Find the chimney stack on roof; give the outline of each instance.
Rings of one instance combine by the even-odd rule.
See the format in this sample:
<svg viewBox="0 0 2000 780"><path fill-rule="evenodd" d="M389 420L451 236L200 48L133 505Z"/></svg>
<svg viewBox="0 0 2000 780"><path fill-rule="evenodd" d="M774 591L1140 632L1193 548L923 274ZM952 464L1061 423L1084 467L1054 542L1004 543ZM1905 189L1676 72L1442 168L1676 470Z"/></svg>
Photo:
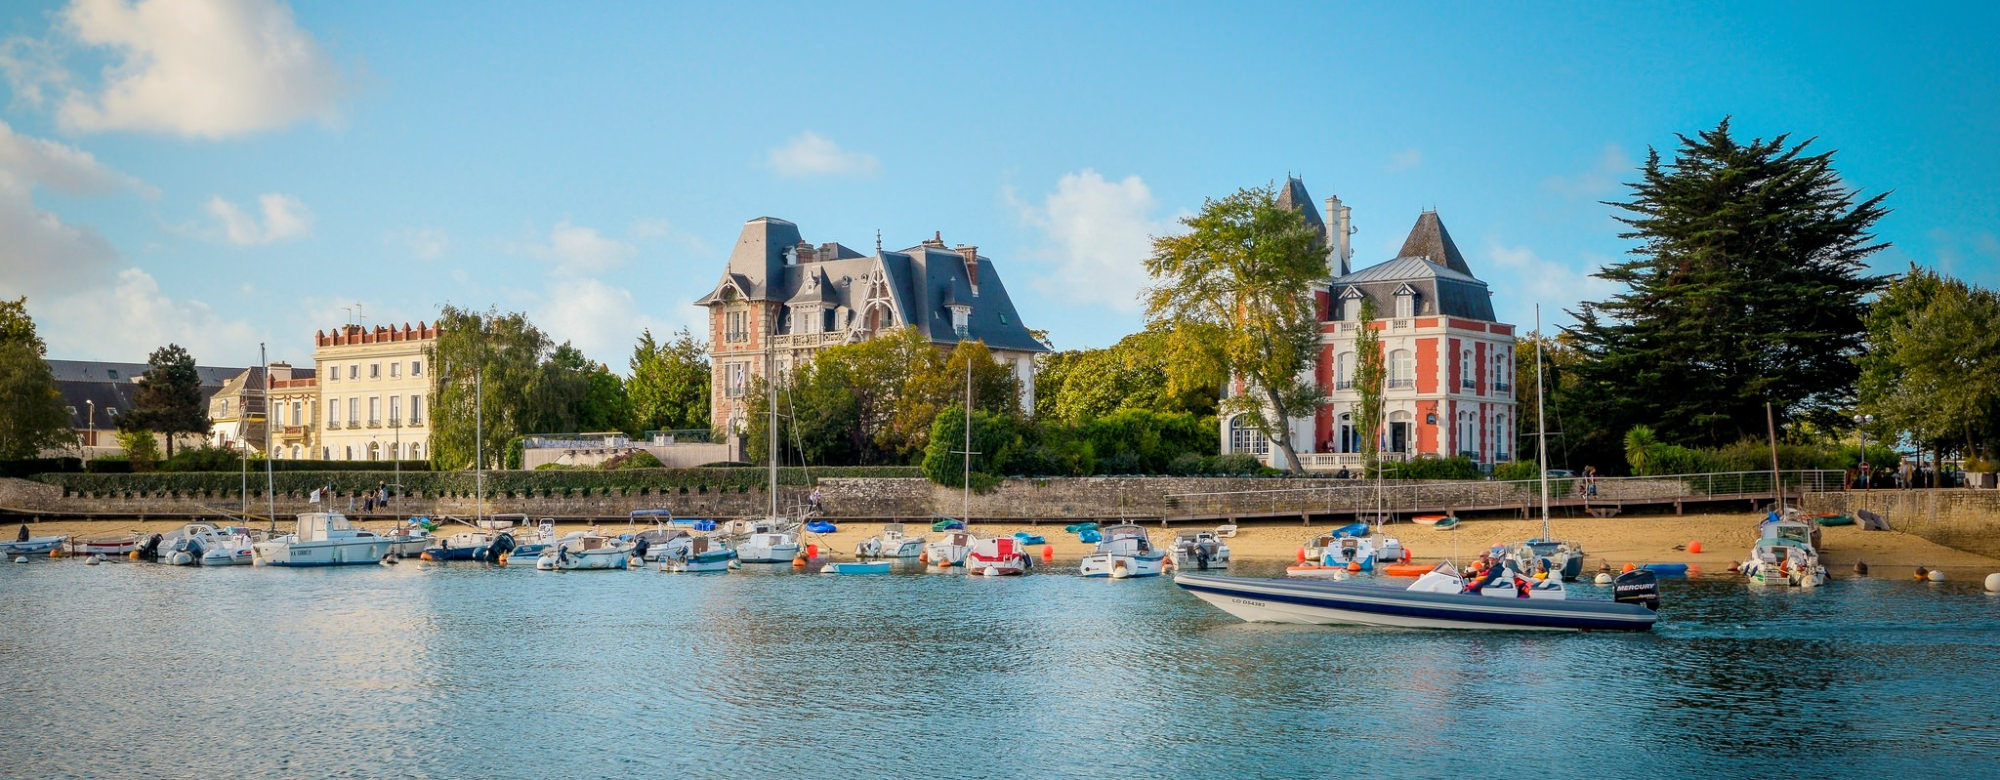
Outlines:
<svg viewBox="0 0 2000 780"><path fill-rule="evenodd" d="M941 248L945 246L945 242L941 240L941 231L935 231L933 238L922 241L921 245L928 247L937 247Z"/></svg>
<svg viewBox="0 0 2000 780"><path fill-rule="evenodd" d="M977 297L979 293L978 258L976 246L966 245L961 244L954 249L963 257L972 296Z"/></svg>
<svg viewBox="0 0 2000 780"><path fill-rule="evenodd" d="M1351 226L1351 209L1343 204L1337 195L1328 197L1325 202L1328 237L1328 245L1331 249L1336 268L1336 275L1345 275L1351 272L1350 267L1351 250L1350 239L1353 232Z"/></svg>

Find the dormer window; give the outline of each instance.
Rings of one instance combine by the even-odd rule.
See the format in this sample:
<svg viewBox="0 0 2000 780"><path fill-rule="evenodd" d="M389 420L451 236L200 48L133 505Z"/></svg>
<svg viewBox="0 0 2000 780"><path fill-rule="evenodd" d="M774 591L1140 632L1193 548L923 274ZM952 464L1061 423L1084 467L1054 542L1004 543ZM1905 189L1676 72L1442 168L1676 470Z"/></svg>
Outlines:
<svg viewBox="0 0 2000 780"><path fill-rule="evenodd" d="M1363 296L1357 288L1349 287L1341 294L1338 304L1339 319L1346 321L1355 321L1359 319L1363 301Z"/></svg>
<svg viewBox="0 0 2000 780"><path fill-rule="evenodd" d="M1416 305L1416 291L1408 285L1404 285L1396 291L1395 316L1399 318L1414 317Z"/></svg>
<svg viewBox="0 0 2000 780"><path fill-rule="evenodd" d="M969 316L971 307L963 305L955 305L950 307L954 332L960 340L969 338Z"/></svg>

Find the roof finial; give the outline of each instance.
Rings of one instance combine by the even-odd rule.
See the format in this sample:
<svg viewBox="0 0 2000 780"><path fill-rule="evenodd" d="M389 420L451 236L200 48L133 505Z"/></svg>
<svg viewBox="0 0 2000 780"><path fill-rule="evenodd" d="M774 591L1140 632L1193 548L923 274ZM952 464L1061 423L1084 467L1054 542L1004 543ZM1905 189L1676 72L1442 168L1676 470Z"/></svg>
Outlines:
<svg viewBox="0 0 2000 780"><path fill-rule="evenodd" d="M876 231L875 244L875 248L878 255L882 250L882 244L881 231L878 227Z"/></svg>

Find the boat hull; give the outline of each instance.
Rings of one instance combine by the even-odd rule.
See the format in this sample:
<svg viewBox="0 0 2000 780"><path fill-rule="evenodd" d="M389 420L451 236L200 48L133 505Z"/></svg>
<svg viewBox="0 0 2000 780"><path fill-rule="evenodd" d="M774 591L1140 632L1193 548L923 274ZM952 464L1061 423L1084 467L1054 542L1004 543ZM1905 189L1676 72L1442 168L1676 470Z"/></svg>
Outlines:
<svg viewBox="0 0 2000 780"><path fill-rule="evenodd" d="M891 564L886 561L877 561L873 562L838 562L826 564L822 569L822 573L829 574L885 574L890 572Z"/></svg>
<svg viewBox="0 0 2000 780"><path fill-rule="evenodd" d="M1300 582L1187 574L1176 576L1175 584L1226 612L1246 621L1319 625L1354 625L1403 628L1559 631L1645 631L1654 625L1657 615L1643 606L1614 602L1549 599L1505 599L1479 595L1416 592L1394 587L1347 582Z"/></svg>
<svg viewBox="0 0 2000 780"><path fill-rule="evenodd" d="M64 536L46 536L44 537L33 537L24 541L0 542L0 553L9 556L24 555L47 554L61 547L68 537Z"/></svg>
<svg viewBox="0 0 2000 780"><path fill-rule="evenodd" d="M1111 578L1116 579L1160 576L1164 569L1165 553L1130 555L1111 553L1094 553L1083 558L1079 572L1080 576L1092 578Z"/></svg>
<svg viewBox="0 0 2000 780"><path fill-rule="evenodd" d="M660 571L679 573L723 572L729 571L729 565L734 556L727 551L695 555L685 560L668 559L659 562Z"/></svg>
<svg viewBox="0 0 2000 780"><path fill-rule="evenodd" d="M307 542L266 542L252 545L253 560L257 565L296 567L310 567L340 565L374 565L388 555L394 543L387 538L368 537Z"/></svg>

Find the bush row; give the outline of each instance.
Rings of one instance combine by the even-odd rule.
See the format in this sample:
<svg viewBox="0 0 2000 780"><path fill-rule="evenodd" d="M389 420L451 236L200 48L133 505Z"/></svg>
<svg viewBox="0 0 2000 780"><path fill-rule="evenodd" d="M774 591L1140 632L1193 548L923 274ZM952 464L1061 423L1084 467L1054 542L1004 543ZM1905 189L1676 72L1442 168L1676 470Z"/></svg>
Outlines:
<svg viewBox="0 0 2000 780"><path fill-rule="evenodd" d="M484 475L487 495L568 497L576 495L639 495L720 492L747 492L765 485L768 473L758 469L700 468L694 469L638 469L603 471L494 471ZM393 496L474 496L479 477L470 471L396 473L380 471L294 471L274 473L272 483L278 493L301 495L329 485L337 494L389 487ZM44 473L35 478L64 488L66 492L112 495L234 496L242 489L241 475L223 472L155 472L135 474ZM780 468L779 484L802 487L815 479L850 477L918 477L921 471L911 467L842 467L810 469ZM262 490L261 480L252 479L254 489Z"/></svg>

